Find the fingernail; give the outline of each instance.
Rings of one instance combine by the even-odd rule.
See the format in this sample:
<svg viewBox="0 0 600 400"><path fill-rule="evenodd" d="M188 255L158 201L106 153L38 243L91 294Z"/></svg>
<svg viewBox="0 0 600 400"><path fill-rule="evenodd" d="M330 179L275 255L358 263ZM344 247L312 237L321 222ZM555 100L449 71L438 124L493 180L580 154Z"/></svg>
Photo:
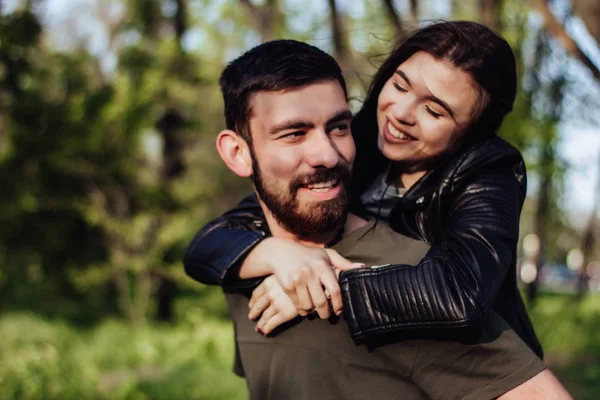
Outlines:
<svg viewBox="0 0 600 400"><path fill-rule="evenodd" d="M364 268L365 266L365 264L363 263L353 263L354 266L360 268Z"/></svg>
<svg viewBox="0 0 600 400"><path fill-rule="evenodd" d="M342 310L339 310L335 312L336 316L340 316L342 312Z"/></svg>

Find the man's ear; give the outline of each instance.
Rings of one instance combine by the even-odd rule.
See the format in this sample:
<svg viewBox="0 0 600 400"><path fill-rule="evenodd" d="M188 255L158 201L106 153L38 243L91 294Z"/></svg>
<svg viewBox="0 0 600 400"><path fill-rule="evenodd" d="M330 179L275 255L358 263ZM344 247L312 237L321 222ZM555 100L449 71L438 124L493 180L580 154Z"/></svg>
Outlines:
<svg viewBox="0 0 600 400"><path fill-rule="evenodd" d="M245 140L235 132L231 130L224 130L219 133L216 142L216 146L220 156L227 166L230 169L239 176L244 177L248 177L252 175L252 161L249 147Z"/></svg>

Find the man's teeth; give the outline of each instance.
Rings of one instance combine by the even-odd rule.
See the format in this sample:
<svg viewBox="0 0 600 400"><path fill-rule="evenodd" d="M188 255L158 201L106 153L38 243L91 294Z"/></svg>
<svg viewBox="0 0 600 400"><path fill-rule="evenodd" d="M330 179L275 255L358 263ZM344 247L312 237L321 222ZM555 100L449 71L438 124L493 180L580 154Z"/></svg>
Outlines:
<svg viewBox="0 0 600 400"><path fill-rule="evenodd" d="M337 181L335 178L334 180L330 180L325 182L321 182L313 184L307 185L307 188L316 192L323 192L327 191L331 189L337 185Z"/></svg>
<svg viewBox="0 0 600 400"><path fill-rule="evenodd" d="M390 123L387 124L387 125L389 133L396 138L404 140L415 140L414 138L403 133L397 129Z"/></svg>

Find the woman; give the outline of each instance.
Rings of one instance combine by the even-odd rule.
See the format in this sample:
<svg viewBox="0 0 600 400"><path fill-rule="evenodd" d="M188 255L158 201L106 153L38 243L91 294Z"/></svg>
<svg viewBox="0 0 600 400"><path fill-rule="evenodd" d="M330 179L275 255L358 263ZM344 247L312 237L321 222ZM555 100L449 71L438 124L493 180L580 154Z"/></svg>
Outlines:
<svg viewBox="0 0 600 400"><path fill-rule="evenodd" d="M417 266L399 264L376 269L361 268L342 272L339 278L344 304L344 314L355 342L376 345L409 337L452 338L476 326L491 308L501 315L539 357L543 354L517 288L516 275L516 253L520 214L526 191L525 167L520 153L495 134L505 115L511 110L516 94L516 70L514 56L507 42L484 26L470 22L443 22L420 29L390 54L375 76L364 104L351 124L357 152L354 168L355 212L377 218L400 233L426 242L432 248ZM195 238L186 255L186 272L194 278L204 283L221 283L234 281L238 270L230 267L252 263L293 264L302 248L298 243L292 252L288 243L284 255L276 253L280 243L275 238L263 239L260 209L255 202L247 201L206 227ZM237 250L218 253L219 239L226 232L228 241L235 237ZM248 230L247 226L255 221L258 230Z"/></svg>

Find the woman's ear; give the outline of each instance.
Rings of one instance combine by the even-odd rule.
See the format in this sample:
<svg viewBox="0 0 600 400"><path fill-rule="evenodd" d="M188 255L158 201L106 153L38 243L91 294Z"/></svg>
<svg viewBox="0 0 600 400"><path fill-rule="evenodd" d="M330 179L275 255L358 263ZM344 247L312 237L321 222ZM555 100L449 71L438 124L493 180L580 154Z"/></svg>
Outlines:
<svg viewBox="0 0 600 400"><path fill-rule="evenodd" d="M245 140L235 132L231 130L224 130L219 133L216 142L216 146L220 156L227 166L231 170L239 176L244 177L248 177L252 175L252 160L249 147Z"/></svg>

